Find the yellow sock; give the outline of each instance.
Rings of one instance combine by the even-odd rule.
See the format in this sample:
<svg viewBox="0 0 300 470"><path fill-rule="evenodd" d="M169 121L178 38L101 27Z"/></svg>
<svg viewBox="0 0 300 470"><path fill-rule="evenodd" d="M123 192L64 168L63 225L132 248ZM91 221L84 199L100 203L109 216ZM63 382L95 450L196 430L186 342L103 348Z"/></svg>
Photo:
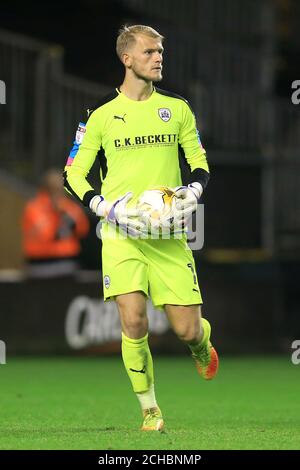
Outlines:
<svg viewBox="0 0 300 470"><path fill-rule="evenodd" d="M153 363L151 354L148 343L148 334L142 338L134 339L128 338L122 331L122 356L125 367L135 393L143 393L148 391L154 382Z"/></svg>
<svg viewBox="0 0 300 470"><path fill-rule="evenodd" d="M211 329L210 323L204 318L202 316L201 322L202 320L203 335L201 340L200 343L201 346L206 345L210 337Z"/></svg>
<svg viewBox="0 0 300 470"><path fill-rule="evenodd" d="M202 316L202 321L201 319L203 331L203 335L201 339L199 344L193 345L190 344L188 345L192 352L195 354L201 350L203 346L205 346L208 342L210 337L211 329L210 323L204 318Z"/></svg>

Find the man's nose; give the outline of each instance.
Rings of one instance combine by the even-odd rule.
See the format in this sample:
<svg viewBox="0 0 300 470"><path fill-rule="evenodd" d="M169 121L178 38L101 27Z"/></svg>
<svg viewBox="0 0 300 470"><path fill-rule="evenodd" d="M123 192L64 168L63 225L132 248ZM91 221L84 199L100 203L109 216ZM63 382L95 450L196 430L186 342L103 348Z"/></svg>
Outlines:
<svg viewBox="0 0 300 470"><path fill-rule="evenodd" d="M156 52L155 57L155 62L157 62L162 63L163 59L162 58L162 54L158 52Z"/></svg>

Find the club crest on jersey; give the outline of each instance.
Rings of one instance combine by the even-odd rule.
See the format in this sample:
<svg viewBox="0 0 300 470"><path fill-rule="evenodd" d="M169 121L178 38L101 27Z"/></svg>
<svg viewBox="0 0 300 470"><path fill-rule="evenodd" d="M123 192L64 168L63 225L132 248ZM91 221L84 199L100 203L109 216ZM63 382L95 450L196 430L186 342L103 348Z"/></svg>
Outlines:
<svg viewBox="0 0 300 470"><path fill-rule="evenodd" d="M159 108L158 111L160 118L165 122L169 121L171 117L171 111L167 108Z"/></svg>
<svg viewBox="0 0 300 470"><path fill-rule="evenodd" d="M110 286L110 277L109 275L105 275L104 278L104 282L105 288L109 288Z"/></svg>

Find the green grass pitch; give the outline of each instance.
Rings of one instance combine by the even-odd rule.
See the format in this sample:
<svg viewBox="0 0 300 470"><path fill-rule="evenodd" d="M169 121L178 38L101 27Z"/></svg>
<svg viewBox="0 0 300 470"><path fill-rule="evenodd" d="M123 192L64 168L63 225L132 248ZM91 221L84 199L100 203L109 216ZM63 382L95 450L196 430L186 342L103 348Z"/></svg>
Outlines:
<svg viewBox="0 0 300 470"><path fill-rule="evenodd" d="M0 449L134 449L193 450L216 449L299 449L300 437L300 366L292 365L289 357L255 358L222 358L218 378L208 383L199 377L190 357L154 357L157 396L165 417L166 433L140 433L141 416L137 400L133 393L120 357L106 358L48 358L32 359L8 358L8 364L0 366L1 395Z"/></svg>

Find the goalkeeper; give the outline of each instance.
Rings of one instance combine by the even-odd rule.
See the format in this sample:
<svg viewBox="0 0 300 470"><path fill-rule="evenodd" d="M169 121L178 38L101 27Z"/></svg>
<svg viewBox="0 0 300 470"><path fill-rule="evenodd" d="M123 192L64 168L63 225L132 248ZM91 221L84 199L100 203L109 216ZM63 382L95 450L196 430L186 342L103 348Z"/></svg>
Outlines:
<svg viewBox="0 0 300 470"><path fill-rule="evenodd" d="M210 323L200 316L202 300L199 288L193 256L184 236L180 239L145 239L143 221L135 205L138 197L146 190L162 186L175 187L177 208L174 212L175 221L186 220L196 208L202 193L208 183L209 173L205 151L201 145L194 116L187 101L179 96L154 87L153 83L162 80L163 36L149 26L137 25L122 28L119 33L116 47L117 53L125 68L125 77L121 86L115 89L88 111L88 116L79 123L73 148L68 159L64 172L65 188L102 219L102 263L104 300L116 300L122 328L122 355L125 367L143 412L142 431L161 431L165 423L155 397L153 364L148 342L148 322L145 302L150 294L154 306L164 310L175 333L190 349L200 375L205 379L211 379L217 374L218 356L210 341ZM100 158L102 188L101 195L96 193L86 178L98 154ZM190 168L190 185L182 186L179 162L179 145Z"/></svg>

